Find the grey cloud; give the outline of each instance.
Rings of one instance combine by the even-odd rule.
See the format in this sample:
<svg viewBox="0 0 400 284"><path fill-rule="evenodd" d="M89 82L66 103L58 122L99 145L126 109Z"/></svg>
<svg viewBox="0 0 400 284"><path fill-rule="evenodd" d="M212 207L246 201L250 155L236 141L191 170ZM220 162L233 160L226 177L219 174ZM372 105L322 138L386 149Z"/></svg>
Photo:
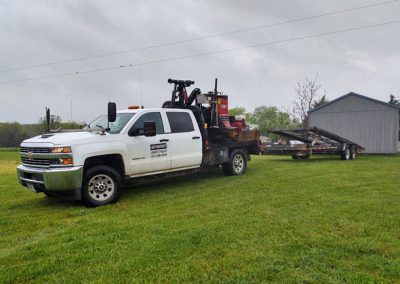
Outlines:
<svg viewBox="0 0 400 284"><path fill-rule="evenodd" d="M64 120L70 120L70 102L72 101L74 119L88 121L105 111L108 100L116 101L120 108L143 102L146 107L157 107L170 97L170 87L165 80L170 77L193 79L204 92L213 89L213 79L218 76L221 90L230 95L230 106L241 105L250 111L260 105L288 106L294 95L293 88L297 82L319 73L319 80L331 100L350 91L358 92L387 102L390 93L400 95L399 85L400 41L398 35L400 24L388 26L238 51L141 66L143 98L141 100L138 68L126 68L66 77L0 85L0 96L3 108L0 114L0 121L36 122L43 114L45 106L50 106L53 112L62 116ZM281 21L369 4L377 1L318 1L314 0L276 1L104 1L76 1L16 1L0 2L0 69L4 69L92 55L180 40ZM5 73L0 73L0 81L3 81L143 62L210 51L237 47L398 19L400 3L388 5L261 30L209 39L172 46L71 63Z"/></svg>

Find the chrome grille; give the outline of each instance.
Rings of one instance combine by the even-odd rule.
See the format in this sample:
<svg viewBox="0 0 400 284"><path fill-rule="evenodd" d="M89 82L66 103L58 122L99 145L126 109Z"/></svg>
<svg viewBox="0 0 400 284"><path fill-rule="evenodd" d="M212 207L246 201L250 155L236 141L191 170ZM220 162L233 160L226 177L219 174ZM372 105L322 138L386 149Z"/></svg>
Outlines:
<svg viewBox="0 0 400 284"><path fill-rule="evenodd" d="M21 158L23 164L35 166L44 166L48 167L50 164L50 160L48 159L40 159L34 158L36 159L31 159L24 157Z"/></svg>
<svg viewBox="0 0 400 284"><path fill-rule="evenodd" d="M46 154L50 154L50 148L48 147L21 147L20 150L21 156L21 160L24 165L26 165L34 167L49 167L50 165L50 159L48 159ZM45 157L34 157L38 155L45 155Z"/></svg>
<svg viewBox="0 0 400 284"><path fill-rule="evenodd" d="M20 150L20 152L25 153L31 152L34 153L50 153L50 148L46 147L21 147Z"/></svg>
<svg viewBox="0 0 400 284"><path fill-rule="evenodd" d="M23 165L30 167L52 168L53 167L68 167L72 164L63 164L63 159L68 158L72 158L72 153L51 153L52 147L21 147L20 150L21 160Z"/></svg>

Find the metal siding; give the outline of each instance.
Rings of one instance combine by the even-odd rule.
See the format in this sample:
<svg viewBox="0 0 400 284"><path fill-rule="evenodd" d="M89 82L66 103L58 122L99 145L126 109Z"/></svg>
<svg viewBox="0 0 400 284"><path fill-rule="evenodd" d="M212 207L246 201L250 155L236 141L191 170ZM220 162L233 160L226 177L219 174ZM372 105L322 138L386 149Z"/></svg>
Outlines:
<svg viewBox="0 0 400 284"><path fill-rule="evenodd" d="M349 96L330 105L310 113L309 126L315 126L336 133L365 147L366 149L365 153L397 153L398 138L399 120L398 110L364 99L354 96Z"/></svg>

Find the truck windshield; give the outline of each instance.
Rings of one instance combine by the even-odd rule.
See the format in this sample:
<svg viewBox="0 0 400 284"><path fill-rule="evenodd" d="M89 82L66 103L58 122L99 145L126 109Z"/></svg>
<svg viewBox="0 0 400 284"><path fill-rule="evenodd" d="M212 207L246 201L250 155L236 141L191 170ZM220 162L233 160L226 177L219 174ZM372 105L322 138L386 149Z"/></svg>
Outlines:
<svg viewBox="0 0 400 284"><path fill-rule="evenodd" d="M135 113L117 113L116 119L115 122L110 122L109 125L110 130L106 132L113 134L121 133L120 132L131 118L133 117ZM86 126L86 129L99 129L104 128L105 130L108 126L108 119L107 115L104 115L99 117L90 123Z"/></svg>

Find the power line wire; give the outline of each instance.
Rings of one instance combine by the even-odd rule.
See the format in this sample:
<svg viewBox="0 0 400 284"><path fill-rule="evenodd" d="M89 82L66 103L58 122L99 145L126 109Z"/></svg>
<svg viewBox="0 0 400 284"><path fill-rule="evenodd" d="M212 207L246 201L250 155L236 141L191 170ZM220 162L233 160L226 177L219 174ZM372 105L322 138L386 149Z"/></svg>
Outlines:
<svg viewBox="0 0 400 284"><path fill-rule="evenodd" d="M254 48L278 44L319 37L343 33L352 31L368 29L392 24L400 23L400 19L392 21L375 24L356 27L333 31L302 36L281 40L261 43L245 46L233 48L214 51L205 52L189 55L183 56L171 57L163 59L147 61L144 62L127 64L100 68L82 71L71 72L51 75L34 77L0 82L0 84L5 84L28 81L60 77L64 77L88 73L100 72L109 70L116 69L128 68L145 65L161 63L180 60L191 58L204 56L223 53L232 52L245 49Z"/></svg>
<svg viewBox="0 0 400 284"><path fill-rule="evenodd" d="M55 65L66 63L76 62L81 61L98 58L111 56L116 55L129 53L157 48L170 46L201 40L219 37L222 36L229 35L263 29L286 24L299 22L308 20L350 12L373 7L381 6L394 3L400 0L390 0L388 1L380 2L362 6L341 10L310 16L269 24L240 29L226 32L213 34L199 37L195 37L190 39L182 40L159 44L125 50L106 53L90 56L80 57L76 58L50 62L41 64L31 65L20 67L12 68L0 70L0 73L23 70Z"/></svg>

